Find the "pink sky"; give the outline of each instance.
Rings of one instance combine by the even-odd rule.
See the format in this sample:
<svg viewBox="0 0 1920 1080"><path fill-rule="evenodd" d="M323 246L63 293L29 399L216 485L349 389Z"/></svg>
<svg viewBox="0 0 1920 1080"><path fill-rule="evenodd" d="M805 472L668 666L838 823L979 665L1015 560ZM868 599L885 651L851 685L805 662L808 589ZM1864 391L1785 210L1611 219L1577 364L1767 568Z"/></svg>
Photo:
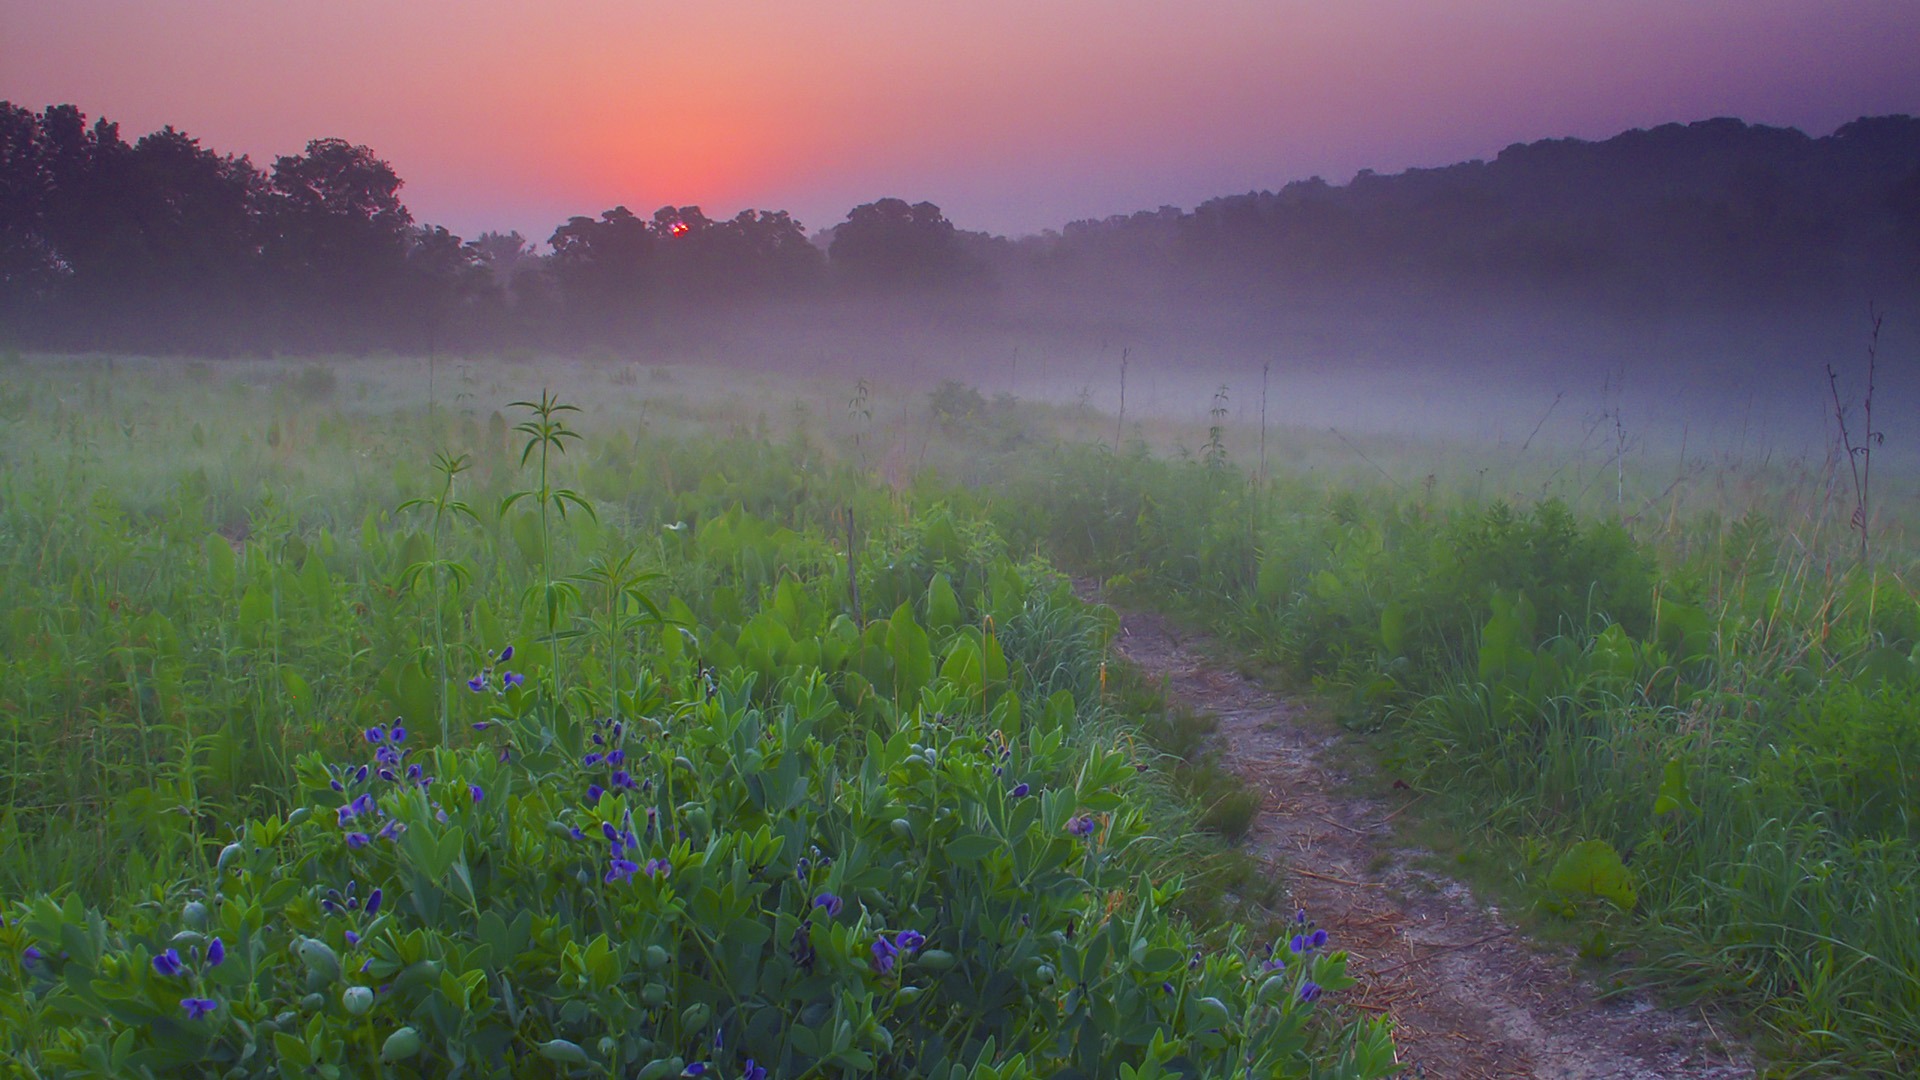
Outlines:
<svg viewBox="0 0 1920 1080"><path fill-rule="evenodd" d="M639 0L0 0L0 97L33 107L67 101L120 122L129 137L168 123L262 164L333 134L370 145L400 171L415 216L467 234L508 227L542 240L567 216L624 204L643 214L664 203L698 204L717 217L749 206L790 209L812 229L836 223L852 205L885 195L936 201L962 227L1020 234L1078 218L1202 200L1320 174L1341 181L1363 166L1385 172L1493 155L1512 142L1567 135L1600 138L1628 128L1728 115L1825 134L1855 116L1920 110L1920 5L1912 0L1487 0L1265 0L953 0L949 2L698 0L675 6Z"/></svg>

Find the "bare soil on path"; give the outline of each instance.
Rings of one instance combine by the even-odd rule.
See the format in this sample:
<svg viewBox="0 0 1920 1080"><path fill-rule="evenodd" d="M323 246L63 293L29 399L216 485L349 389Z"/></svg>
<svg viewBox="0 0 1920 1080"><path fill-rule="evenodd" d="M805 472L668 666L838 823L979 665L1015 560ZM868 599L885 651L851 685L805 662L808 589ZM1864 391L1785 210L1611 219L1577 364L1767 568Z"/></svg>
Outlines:
<svg viewBox="0 0 1920 1080"><path fill-rule="evenodd" d="M1245 841L1251 853L1285 876L1291 896L1350 954L1350 972L1361 984L1339 996L1352 1007L1392 1017L1404 1076L1441 1080L1532 1078L1571 1080L1752 1077L1744 1052L1727 1044L1705 1016L1680 1014L1634 996L1603 997L1577 970L1572 953L1531 943L1494 906L1481 902L1461 883L1413 865L1421 853L1395 841L1396 818L1421 812L1418 797L1391 806L1366 795L1341 770L1337 736L1306 720L1304 704L1279 696L1221 661L1208 640L1182 631L1156 614L1122 610L1114 650L1153 681L1164 681L1170 703L1215 716L1222 762L1263 794L1263 804Z"/></svg>

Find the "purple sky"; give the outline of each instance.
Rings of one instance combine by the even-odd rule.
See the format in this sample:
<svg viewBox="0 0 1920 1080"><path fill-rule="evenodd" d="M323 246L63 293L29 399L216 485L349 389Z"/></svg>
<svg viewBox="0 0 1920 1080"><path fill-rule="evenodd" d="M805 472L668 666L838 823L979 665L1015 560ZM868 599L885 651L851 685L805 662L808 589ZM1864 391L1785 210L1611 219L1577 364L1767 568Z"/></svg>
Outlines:
<svg viewBox="0 0 1920 1080"><path fill-rule="evenodd" d="M1604 0L1153 2L1146 0L971 0L967 2L708 0L675 6L636 0L58 0L0 0L0 97L33 107L67 101L119 121L130 137L170 122L223 151L247 153L261 163L333 134L371 145L400 171L415 215L465 234L510 227L542 240L566 217L623 203L643 214L664 203L699 204L716 217L748 206L790 209L812 229L836 223L850 206L887 194L938 202L960 226L1019 234L1085 217L1196 201L1320 174L1339 182L1365 166L1384 172L1490 156L1512 142L1570 135L1599 139L1628 128L1728 115L1825 134L1855 116L1920 111L1920 4L1910 0Z"/></svg>

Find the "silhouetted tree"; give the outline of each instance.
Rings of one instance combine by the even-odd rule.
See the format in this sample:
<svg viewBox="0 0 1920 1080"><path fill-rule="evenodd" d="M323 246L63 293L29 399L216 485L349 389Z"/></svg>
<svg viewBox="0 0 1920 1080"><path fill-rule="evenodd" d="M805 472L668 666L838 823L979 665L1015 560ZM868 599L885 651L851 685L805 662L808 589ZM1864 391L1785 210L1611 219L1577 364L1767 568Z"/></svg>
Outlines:
<svg viewBox="0 0 1920 1080"><path fill-rule="evenodd" d="M549 242L553 250L553 267L563 302L574 319L573 332L577 335L594 328L606 333L635 326L655 239L648 224L622 205L603 212L598 220L578 215L555 231Z"/></svg>
<svg viewBox="0 0 1920 1080"><path fill-rule="evenodd" d="M363 347L379 336L377 330L392 329L412 241L412 216L397 195L403 182L388 164L367 147L335 138L309 141L304 154L277 158L272 169L265 252L269 263L286 289L284 297L290 309L303 314L308 333L316 339Z"/></svg>
<svg viewBox="0 0 1920 1080"><path fill-rule="evenodd" d="M12 330L35 304L45 302L62 269L47 233L46 215L52 180L45 162L39 117L31 110L0 101L0 314Z"/></svg>
<svg viewBox="0 0 1920 1080"><path fill-rule="evenodd" d="M851 209L845 222L836 227L829 253L832 267L847 279L867 287L894 288L917 288L954 284L975 268L963 255L952 223L930 201L910 205L899 198L885 198Z"/></svg>

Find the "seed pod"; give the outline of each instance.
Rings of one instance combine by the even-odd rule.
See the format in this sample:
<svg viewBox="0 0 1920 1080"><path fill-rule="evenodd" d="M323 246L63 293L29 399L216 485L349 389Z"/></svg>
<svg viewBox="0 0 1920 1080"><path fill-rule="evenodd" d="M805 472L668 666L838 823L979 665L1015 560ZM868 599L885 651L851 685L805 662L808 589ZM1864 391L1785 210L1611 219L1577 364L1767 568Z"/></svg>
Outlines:
<svg viewBox="0 0 1920 1080"><path fill-rule="evenodd" d="M667 1000L667 989L663 984L656 982L646 984L643 988L641 996L643 1001L647 1006L656 1008L665 1004Z"/></svg>
<svg viewBox="0 0 1920 1080"><path fill-rule="evenodd" d="M416 1055L422 1047L421 1037L412 1026L399 1028L387 1037L383 1044L381 1052L381 1060L385 1062L394 1062L408 1059Z"/></svg>
<svg viewBox="0 0 1920 1080"><path fill-rule="evenodd" d="M341 998L343 1007L350 1015L358 1017L366 1014L371 1008L374 1002L374 992L370 988L362 986L349 986L343 992Z"/></svg>
<svg viewBox="0 0 1920 1080"><path fill-rule="evenodd" d="M698 1030L704 1027L711 1015L711 1008L706 1003L696 1002L683 1010L681 1021L682 1031Z"/></svg>
<svg viewBox="0 0 1920 1080"><path fill-rule="evenodd" d="M325 997L317 992L310 992L301 998L300 1005L303 1012L315 1012L325 1007Z"/></svg>
<svg viewBox="0 0 1920 1080"><path fill-rule="evenodd" d="M243 852L242 845L238 842L233 842L225 846L219 854L216 866L219 871L224 872L228 870L233 863L239 859Z"/></svg>
<svg viewBox="0 0 1920 1080"><path fill-rule="evenodd" d="M938 971L948 970L954 966L956 959L952 953L938 949L922 951L917 958L918 964L931 970Z"/></svg>
<svg viewBox="0 0 1920 1080"><path fill-rule="evenodd" d="M562 1039L553 1039L538 1045L537 1050L541 1056L559 1063L580 1065L589 1063L590 1059L585 1050L575 1043Z"/></svg>
<svg viewBox="0 0 1920 1080"><path fill-rule="evenodd" d="M204 903L196 900L185 904L182 913L182 920L187 927L196 931L204 931L207 927L209 919L208 911Z"/></svg>
<svg viewBox="0 0 1920 1080"><path fill-rule="evenodd" d="M912 827L910 822L903 818L895 818L890 824L891 829L895 836L901 839L910 839L912 835Z"/></svg>
<svg viewBox="0 0 1920 1080"><path fill-rule="evenodd" d="M658 945L651 945L645 950L644 959L646 966L651 969L657 969L666 965L671 958L669 952L664 948Z"/></svg>
<svg viewBox="0 0 1920 1080"><path fill-rule="evenodd" d="M341 972L340 962L337 955L326 943L312 938L303 938L297 947L300 958L311 973L329 982L338 978Z"/></svg>
<svg viewBox="0 0 1920 1080"><path fill-rule="evenodd" d="M311 812L310 807L302 806L293 810L287 817L286 822L287 826L296 826L307 820Z"/></svg>

